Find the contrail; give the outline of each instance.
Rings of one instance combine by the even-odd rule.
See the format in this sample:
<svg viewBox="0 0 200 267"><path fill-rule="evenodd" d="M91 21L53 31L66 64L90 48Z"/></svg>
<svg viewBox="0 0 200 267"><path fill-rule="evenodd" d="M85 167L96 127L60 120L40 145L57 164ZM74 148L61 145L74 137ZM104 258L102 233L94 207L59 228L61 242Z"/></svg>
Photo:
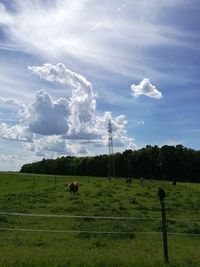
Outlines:
<svg viewBox="0 0 200 267"><path fill-rule="evenodd" d="M108 19L113 17L117 14L122 11L122 9L126 8L129 4L131 1L126 2L128 3L123 4L114 11L109 17L102 21L98 23L93 27L86 32L79 38L75 41L79 41L83 39L90 34L106 23Z"/></svg>
<svg viewBox="0 0 200 267"><path fill-rule="evenodd" d="M99 28L103 23L101 23L103 22L99 23L85 33L78 39L78 41L82 39L84 39L84 37L85 37L91 33L92 32Z"/></svg>
<svg viewBox="0 0 200 267"><path fill-rule="evenodd" d="M131 92L130 92L126 94L122 96L121 95L121 99L126 98L126 97L131 95Z"/></svg>

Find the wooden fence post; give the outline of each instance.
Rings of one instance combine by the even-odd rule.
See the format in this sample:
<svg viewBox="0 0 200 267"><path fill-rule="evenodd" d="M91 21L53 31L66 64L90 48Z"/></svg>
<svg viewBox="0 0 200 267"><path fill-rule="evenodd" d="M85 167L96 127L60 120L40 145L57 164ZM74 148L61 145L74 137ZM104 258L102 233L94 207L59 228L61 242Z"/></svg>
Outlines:
<svg viewBox="0 0 200 267"><path fill-rule="evenodd" d="M169 263L168 249L167 234L166 219L166 215L165 204L164 199L166 195L164 190L160 187L158 189L158 196L160 200L161 207L162 221L162 227L163 237L163 241L164 257L165 263Z"/></svg>

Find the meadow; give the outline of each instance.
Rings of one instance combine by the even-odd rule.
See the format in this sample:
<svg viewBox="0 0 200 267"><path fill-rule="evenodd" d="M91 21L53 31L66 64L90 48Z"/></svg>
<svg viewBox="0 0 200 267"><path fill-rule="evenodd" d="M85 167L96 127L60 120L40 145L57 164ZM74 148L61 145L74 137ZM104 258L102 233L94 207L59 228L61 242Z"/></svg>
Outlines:
<svg viewBox="0 0 200 267"><path fill-rule="evenodd" d="M162 227L160 219L161 215L160 203L157 197L158 186L162 186L167 194L165 199L167 216L168 239L170 267L200 267L200 255L199 251L200 245L200 184L178 183L175 187L169 181L146 181L142 185L139 180L134 180L130 186L126 184L124 179L114 178L110 181L106 178L92 177L74 177L12 173L0 172L0 266L26 266L58 266L83 267L124 266L153 267L166 266L163 259L163 248L161 231ZM80 186L78 198L73 198L66 190L65 184L76 179ZM136 220L115 220L111 218L68 218L61 215L117 217L140 218ZM33 214L60 215L60 217L37 216ZM22 213L27 215L20 217L17 213ZM15 215L2 214L6 213L16 213Z"/></svg>

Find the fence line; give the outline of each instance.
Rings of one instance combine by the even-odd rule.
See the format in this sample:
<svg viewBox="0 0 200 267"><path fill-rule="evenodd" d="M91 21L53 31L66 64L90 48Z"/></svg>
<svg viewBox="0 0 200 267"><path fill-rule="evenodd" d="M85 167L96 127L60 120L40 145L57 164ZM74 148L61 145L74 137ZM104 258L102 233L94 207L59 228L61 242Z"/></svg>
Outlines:
<svg viewBox="0 0 200 267"><path fill-rule="evenodd" d="M102 216L84 215L80 215L54 214L40 214L24 213L20 213L4 212L0 212L0 215L16 216L33 217L43 217L62 218L77 218L90 219L101 220L105 219L110 220L160 220L163 218L153 217L120 217L106 216ZM176 219L170 218L166 220L169 221L175 221L190 222L200 224L200 221L193 219Z"/></svg>
<svg viewBox="0 0 200 267"><path fill-rule="evenodd" d="M60 230L42 229L33 229L15 228L0 228L0 231L13 231L32 232L39 232L58 233L66 233L70 234L77 233L82 234L80 233L97 234L124 234L128 235L133 234L143 234L156 235L160 235L163 233L161 232L154 232L136 231L131 231L127 232L123 231L91 231L83 230L85 231L79 230ZM179 233L169 232L168 232L169 235L173 235L190 236L200 236L200 234Z"/></svg>

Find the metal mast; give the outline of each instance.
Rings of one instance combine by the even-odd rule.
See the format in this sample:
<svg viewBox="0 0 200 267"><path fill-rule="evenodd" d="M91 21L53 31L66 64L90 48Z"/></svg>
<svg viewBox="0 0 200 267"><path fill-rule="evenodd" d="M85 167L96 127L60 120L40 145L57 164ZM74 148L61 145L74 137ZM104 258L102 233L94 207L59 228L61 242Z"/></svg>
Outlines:
<svg viewBox="0 0 200 267"><path fill-rule="evenodd" d="M112 158L113 152L113 142L112 131L112 127L111 120L109 120L108 125L108 139L109 155L108 171L108 176L110 180L113 174L113 178L115 175L114 160L113 156Z"/></svg>

